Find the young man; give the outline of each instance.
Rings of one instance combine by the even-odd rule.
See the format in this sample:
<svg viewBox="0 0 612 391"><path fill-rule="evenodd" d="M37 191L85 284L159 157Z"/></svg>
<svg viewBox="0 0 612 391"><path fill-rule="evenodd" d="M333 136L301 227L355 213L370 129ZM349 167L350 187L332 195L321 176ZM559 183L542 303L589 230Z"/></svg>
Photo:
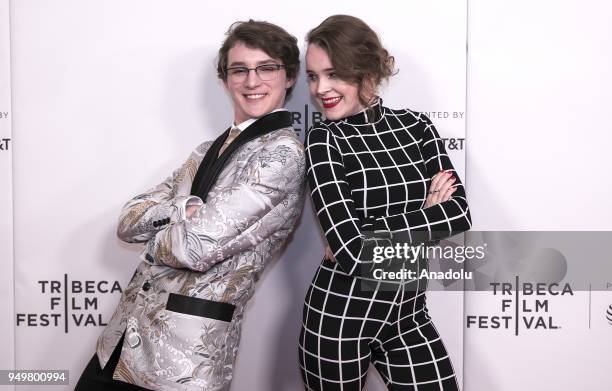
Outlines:
<svg viewBox="0 0 612 391"><path fill-rule="evenodd" d="M234 115L233 124L213 142L205 142L196 149L185 163L160 185L134 198L123 207L117 234L125 242L145 242L141 262L122 296L116 312L98 340L96 352L77 385L76 390L120 389L131 390L220 390L229 388L234 360L237 352L244 306L252 294L255 281L275 252L282 247L301 212L303 204L305 167L303 147L293 131L290 113L282 108L286 97L291 93L299 68L299 52L296 39L277 25L252 21L233 24L219 52L217 72L232 100Z"/></svg>

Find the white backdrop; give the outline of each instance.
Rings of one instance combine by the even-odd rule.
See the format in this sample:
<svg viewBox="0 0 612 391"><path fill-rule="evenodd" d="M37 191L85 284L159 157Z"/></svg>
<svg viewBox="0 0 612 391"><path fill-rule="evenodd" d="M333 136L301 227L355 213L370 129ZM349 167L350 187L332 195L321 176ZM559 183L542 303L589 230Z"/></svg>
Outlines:
<svg viewBox="0 0 612 391"><path fill-rule="evenodd" d="M71 326L66 334L63 326L16 326L17 314L63 314L63 308L51 309L51 297L63 297L63 293L42 293L40 281L89 280L126 282L136 264L137 246L126 246L113 237L119 207L131 196L164 178L202 139L211 138L229 122L229 103L215 78L212 63L217 48L230 21L249 17L260 18L281 24L300 38L328 14L344 12L360 16L377 29L402 69L383 93L386 105L435 112L465 112L465 69L466 21L469 32L466 169L470 204L476 229L610 230L612 211L609 203L612 193L607 166L612 130L607 116L612 98L611 7L606 1L523 1L480 0L464 1L394 2L376 8L364 2L312 2L292 8L259 10L240 1L234 9L197 2L91 1L11 1L12 113L9 71L9 0L0 1L0 111L9 113L8 118L0 118L0 139L12 138L9 151L0 151L0 258L3 268L0 290L2 312L0 364L3 368L68 368L76 378L92 353L99 326ZM551 312L561 329L524 331L517 338L510 330L466 328L466 314L499 314L499 300L486 293L466 293L464 310L461 299L448 294L428 301L458 369L464 366L464 390L609 390L611 325L605 321L605 308L612 303L612 290L595 286L589 307L587 291L551 301ZM309 205L285 255L265 274L249 310L232 390L300 390L294 356L303 294L320 256L320 241ZM444 137L464 138L464 121L433 117ZM98 298L98 309L89 311L108 320L118 294L96 293L85 296ZM306 90L302 79L289 108L304 113ZM454 163L463 168L462 150L451 151ZM370 376L369 390L383 390L375 376ZM13 259L12 216L15 212L15 251ZM13 280L17 286L13 313Z"/></svg>
<svg viewBox="0 0 612 391"><path fill-rule="evenodd" d="M0 273L0 325L0 344L3 348L0 357L0 369L8 369L13 367L14 329L13 324L14 320L13 299L13 245L12 228L13 222L12 211L12 138L11 125L12 117L11 112L10 75L10 40L9 17L9 0L2 0L0 4L0 263L2 267L2 273Z"/></svg>
<svg viewBox="0 0 612 391"><path fill-rule="evenodd" d="M612 5L606 1L532 1L470 0L468 15L469 45L468 68L467 136L469 143L466 154L468 193L475 230L612 230L612 185L608 171L612 130L609 114L612 101ZM606 321L605 310L612 303L612 289L599 284L594 286L589 304L589 292L578 292L551 300L549 313L558 329L522 330L517 337L510 330L465 328L465 391L558 390L610 391L612 324ZM500 314L500 297L480 292L467 292L465 314ZM582 262L593 262L585 257Z"/></svg>
<svg viewBox="0 0 612 391"><path fill-rule="evenodd" d="M379 32L385 45L396 58L400 72L382 92L386 106L427 111L443 136L453 145L465 144L466 2L453 0L430 2L408 1L375 7L367 1L314 1L290 8L286 2L272 1L262 6L241 0L233 3L142 1L19 0L10 2L12 100L13 132L15 136L12 192L2 187L3 206L14 200L14 256L2 253L2 263L15 268L15 315L1 326L5 336L15 327L13 368L70 369L73 385L92 354L101 325L109 319L120 294L111 288L117 283L124 287L136 266L139 246L123 244L114 236L119 209L129 198L164 179L203 140L214 138L232 119L231 105L214 73L214 57L230 23L254 17L282 25L302 41L306 32L332 13L347 13L361 17ZM323 252L319 229L308 202L297 231L283 256L265 273L247 312L232 390L302 390L297 364L297 345L303 296ZM428 305L452 357L461 382L463 375L463 298L460 293L431 293ZM288 107L303 117L295 125L303 139L306 113L315 110L308 98L303 73ZM448 150L457 168L463 174L464 160L462 148ZM370 376L367 390L384 390L377 375ZM10 224L2 230L2 240L10 234ZM3 359L10 363L11 351L2 351ZM2 175L11 176L10 165L4 165ZM5 296L3 307L12 305L10 296Z"/></svg>

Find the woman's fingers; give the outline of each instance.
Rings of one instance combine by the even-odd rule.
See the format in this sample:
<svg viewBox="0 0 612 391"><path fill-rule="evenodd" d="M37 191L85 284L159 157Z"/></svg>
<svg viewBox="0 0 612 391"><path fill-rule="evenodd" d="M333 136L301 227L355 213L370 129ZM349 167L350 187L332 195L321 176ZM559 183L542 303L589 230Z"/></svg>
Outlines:
<svg viewBox="0 0 612 391"><path fill-rule="evenodd" d="M432 179L426 200L425 207L429 207L448 200L452 192L449 193L449 190L456 181L452 171L443 171L435 175Z"/></svg>
<svg viewBox="0 0 612 391"><path fill-rule="evenodd" d="M441 179L446 176L445 172L441 171L440 172L433 176L432 180L431 181L426 200L425 207L427 207L431 206L435 204L437 199L437 193L439 193L434 190L438 188Z"/></svg>
<svg viewBox="0 0 612 391"><path fill-rule="evenodd" d="M449 200L454 192L456 191L457 187L453 185L454 186L449 187L443 195L442 194L441 202L444 202Z"/></svg>
<svg viewBox="0 0 612 391"><path fill-rule="evenodd" d="M444 196L444 195L452 185L456 182L456 178L453 176L451 176L442 183L438 189L439 190L437 194L438 194L439 201L441 202L445 201Z"/></svg>
<svg viewBox="0 0 612 391"><path fill-rule="evenodd" d="M325 249L325 253L324 257L325 259L330 261L335 262L335 259L332 251L330 247L328 246L327 245Z"/></svg>
<svg viewBox="0 0 612 391"><path fill-rule="evenodd" d="M440 180L445 176L446 176L446 173L443 171L441 171L434 175L430 184L430 191L438 188Z"/></svg>

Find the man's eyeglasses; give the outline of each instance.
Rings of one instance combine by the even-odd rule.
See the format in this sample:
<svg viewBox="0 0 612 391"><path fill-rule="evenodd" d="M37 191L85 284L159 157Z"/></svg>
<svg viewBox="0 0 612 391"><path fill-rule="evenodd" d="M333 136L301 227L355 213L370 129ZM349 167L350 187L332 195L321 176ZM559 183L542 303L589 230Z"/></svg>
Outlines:
<svg viewBox="0 0 612 391"><path fill-rule="evenodd" d="M237 82L235 83L243 82L247 79L248 75L251 70L254 70L259 78L263 81L271 81L276 79L278 75L280 69L286 65L280 64L263 64L254 68L240 67L233 67L225 69L228 79L232 82Z"/></svg>

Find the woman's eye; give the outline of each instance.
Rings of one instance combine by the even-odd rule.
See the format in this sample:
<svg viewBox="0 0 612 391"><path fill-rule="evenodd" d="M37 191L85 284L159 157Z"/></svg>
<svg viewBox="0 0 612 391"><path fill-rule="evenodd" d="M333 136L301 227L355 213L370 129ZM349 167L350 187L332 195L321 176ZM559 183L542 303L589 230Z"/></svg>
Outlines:
<svg viewBox="0 0 612 391"><path fill-rule="evenodd" d="M315 81L316 79L316 75L312 74L307 74L307 80L310 81Z"/></svg>
<svg viewBox="0 0 612 391"><path fill-rule="evenodd" d="M336 77L337 77L335 72L332 72L328 74L328 77L331 79L336 79Z"/></svg>

